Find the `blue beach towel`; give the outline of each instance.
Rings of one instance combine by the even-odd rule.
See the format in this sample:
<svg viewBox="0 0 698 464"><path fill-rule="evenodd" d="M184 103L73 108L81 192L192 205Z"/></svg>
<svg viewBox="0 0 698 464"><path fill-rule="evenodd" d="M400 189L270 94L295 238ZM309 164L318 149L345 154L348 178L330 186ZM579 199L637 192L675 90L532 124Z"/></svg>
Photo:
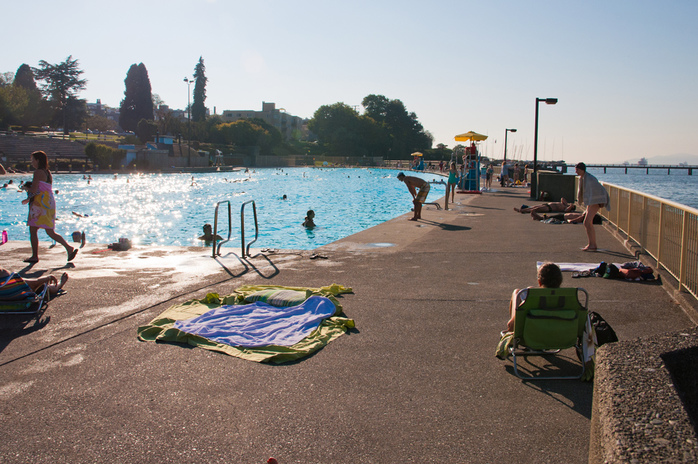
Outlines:
<svg viewBox="0 0 698 464"><path fill-rule="evenodd" d="M329 298L319 296L312 296L300 304L288 307L278 307L259 301L244 305L223 305L194 318L175 322L174 327L186 333L197 335L216 342L237 347L253 348L273 345L290 347L299 342L319 327L323 320L333 316L337 309Z"/></svg>

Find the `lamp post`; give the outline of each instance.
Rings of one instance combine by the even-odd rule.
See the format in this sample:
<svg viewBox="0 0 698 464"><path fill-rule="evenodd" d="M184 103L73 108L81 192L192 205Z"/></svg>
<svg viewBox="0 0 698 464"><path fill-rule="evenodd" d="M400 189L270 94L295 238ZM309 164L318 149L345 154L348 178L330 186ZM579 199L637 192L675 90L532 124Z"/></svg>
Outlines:
<svg viewBox="0 0 698 464"><path fill-rule="evenodd" d="M188 91L188 103L187 110L188 116L187 139L188 166L191 166L190 155L190 137L191 115L191 102L190 100L191 96L190 85L195 81L186 77L182 80L187 83Z"/></svg>
<svg viewBox="0 0 698 464"><path fill-rule="evenodd" d="M506 163L507 145L507 140L508 132L513 132L511 133L517 132L517 129L505 129L505 138L504 157L504 163Z"/></svg>
<svg viewBox="0 0 698 464"><path fill-rule="evenodd" d="M539 103L544 102L549 105L554 105L558 102L558 98L536 98L535 120L534 131L534 150L533 171L532 175L531 184L530 198L538 200L537 181L537 155L538 133L538 123Z"/></svg>

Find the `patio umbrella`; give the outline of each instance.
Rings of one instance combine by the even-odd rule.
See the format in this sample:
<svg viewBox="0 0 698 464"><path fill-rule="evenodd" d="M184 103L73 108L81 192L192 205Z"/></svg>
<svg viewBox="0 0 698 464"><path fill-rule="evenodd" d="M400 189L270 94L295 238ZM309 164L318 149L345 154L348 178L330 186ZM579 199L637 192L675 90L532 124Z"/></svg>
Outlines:
<svg viewBox="0 0 698 464"><path fill-rule="evenodd" d="M470 131L463 134L456 135L455 137L455 141L482 141L487 140L488 136L477 133L473 131Z"/></svg>

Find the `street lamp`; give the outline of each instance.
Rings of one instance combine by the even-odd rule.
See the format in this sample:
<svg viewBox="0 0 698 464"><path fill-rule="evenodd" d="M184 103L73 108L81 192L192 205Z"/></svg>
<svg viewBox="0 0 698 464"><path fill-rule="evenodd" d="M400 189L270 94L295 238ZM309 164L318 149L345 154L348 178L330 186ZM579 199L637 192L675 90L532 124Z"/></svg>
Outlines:
<svg viewBox="0 0 698 464"><path fill-rule="evenodd" d="M539 103L544 102L549 105L554 105L558 102L558 98L536 98L535 120L534 133L534 152L533 171L532 175L531 184L530 198L538 200L537 181L537 155L538 133L538 121Z"/></svg>
<svg viewBox="0 0 698 464"><path fill-rule="evenodd" d="M505 138L504 157L504 164L506 163L507 145L507 140L508 132L513 132L511 133L517 132L517 129L505 129Z"/></svg>
<svg viewBox="0 0 698 464"><path fill-rule="evenodd" d="M188 116L187 141L188 165L191 166L190 157L190 138L191 116L191 103L190 99L191 95L190 86L195 81L186 77L182 80L187 83L188 91L188 104L187 108Z"/></svg>

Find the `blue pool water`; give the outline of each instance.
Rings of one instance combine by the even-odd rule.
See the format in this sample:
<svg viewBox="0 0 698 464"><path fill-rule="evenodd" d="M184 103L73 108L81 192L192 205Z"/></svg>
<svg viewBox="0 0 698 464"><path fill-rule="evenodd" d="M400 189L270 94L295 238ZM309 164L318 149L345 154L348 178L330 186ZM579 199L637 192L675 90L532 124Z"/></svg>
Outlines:
<svg viewBox="0 0 698 464"><path fill-rule="evenodd" d="M85 231L87 241L93 243L112 243L123 237L130 238L134 244L153 245L199 246L203 223L213 223L215 207L218 201L230 200L232 212L232 240L223 246L240 247L240 210L243 202L255 200L259 226L259 240L253 244L254 248L313 249L381 223L410 211L411 197L405 185L396 179L398 171L377 169L309 168L285 168L199 174L147 174L93 175L90 182L75 174L54 175L53 190L58 190L56 231L69 240L72 231ZM0 230L8 230L9 240L30 240L26 224L27 206L20 203L27 196L14 188L0 189ZM255 237L252 205L245 206L245 237L248 242ZM227 203L219 207L218 235L228 237ZM301 226L308 209L314 209L316 229L310 231ZM437 184L431 187L429 202L442 197L446 187ZM408 173L429 180L442 179L434 174ZM15 184L32 179L30 175L12 177ZM43 241L51 240L41 230L38 237ZM6 175L2 183L10 179ZM282 200L284 193L289 199ZM78 217L73 212L86 216Z"/></svg>

